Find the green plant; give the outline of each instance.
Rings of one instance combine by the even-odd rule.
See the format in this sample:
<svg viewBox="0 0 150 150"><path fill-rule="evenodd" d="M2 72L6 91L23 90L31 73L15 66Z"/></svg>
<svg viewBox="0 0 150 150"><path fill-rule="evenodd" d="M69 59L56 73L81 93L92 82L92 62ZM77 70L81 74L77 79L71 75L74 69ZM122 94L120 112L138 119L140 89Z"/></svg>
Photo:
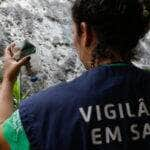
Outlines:
<svg viewBox="0 0 150 150"><path fill-rule="evenodd" d="M14 85L13 90L13 100L15 109L17 109L18 108L21 101L22 100L26 98L27 98L27 97L29 93L29 92L24 93L26 94L22 94L21 89L21 83L20 79L17 79Z"/></svg>
<svg viewBox="0 0 150 150"><path fill-rule="evenodd" d="M2 69L2 65L0 65L0 83L1 83L3 78Z"/></svg>
<svg viewBox="0 0 150 150"><path fill-rule="evenodd" d="M22 93L21 86L21 82L20 78L18 78L15 83L13 89L13 98L14 108L17 109L18 108L21 101L22 100L27 98L29 94L29 92L27 92L24 94ZM0 84L2 82L3 78L2 69L2 65L0 65Z"/></svg>

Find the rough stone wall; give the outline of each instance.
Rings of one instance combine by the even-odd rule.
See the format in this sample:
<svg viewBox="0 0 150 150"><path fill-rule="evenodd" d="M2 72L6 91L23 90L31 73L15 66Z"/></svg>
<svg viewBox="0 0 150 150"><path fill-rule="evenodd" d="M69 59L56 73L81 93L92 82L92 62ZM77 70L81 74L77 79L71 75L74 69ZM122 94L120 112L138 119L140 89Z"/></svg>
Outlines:
<svg viewBox="0 0 150 150"><path fill-rule="evenodd" d="M27 39L33 43L37 48L36 54L32 56L32 60L33 69L37 71L37 75L40 79L35 83L30 82L30 78L28 77L23 68L21 73L22 87L23 91L29 90L31 94L40 90L59 83L65 81L71 80L80 75L84 70L84 68L76 55L75 51L72 47L71 32L71 18L70 14L71 0L0 0L0 56L2 56L4 47L13 41L18 42L24 41L22 40ZM144 49L144 55L141 60L139 64L145 64L149 65L150 51L150 38L149 35L141 47Z"/></svg>
<svg viewBox="0 0 150 150"><path fill-rule="evenodd" d="M3 50L7 44L13 41L18 42L24 41L22 40L27 39L33 43L37 48L36 54L32 56L31 64L33 65L33 69L37 71L37 75L39 79L38 81L34 83L30 82L30 78L25 74L24 69L22 69L21 78L22 82L22 86L23 92L30 89L31 93L39 91L39 90L59 83L65 81L71 80L79 75L84 69L76 55L75 51L72 47L71 32L71 18L70 13L71 1L67 0L5 0L0 2L0 55L2 55Z"/></svg>

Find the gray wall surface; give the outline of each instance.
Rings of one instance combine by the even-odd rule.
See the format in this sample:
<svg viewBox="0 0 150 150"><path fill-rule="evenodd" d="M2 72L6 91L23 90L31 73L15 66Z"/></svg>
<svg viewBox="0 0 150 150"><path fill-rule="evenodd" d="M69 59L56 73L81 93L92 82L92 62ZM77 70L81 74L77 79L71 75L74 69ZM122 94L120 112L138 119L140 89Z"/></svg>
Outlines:
<svg viewBox="0 0 150 150"><path fill-rule="evenodd" d="M33 67L33 70L37 70L37 75L39 79L38 81L34 83L30 82L30 78L25 74L24 68L21 74L22 84L22 89L25 91L30 89L31 93L39 91L41 89L49 87L59 83L63 81L64 82L71 80L80 75L84 70L84 68L76 55L75 51L72 47L71 32L71 17L70 12L71 2L68 0L5 0L0 2L0 55L2 55L3 50L6 46L13 41L17 42L21 42L25 39L27 39L33 43L37 48L37 52L32 57L31 63Z"/></svg>

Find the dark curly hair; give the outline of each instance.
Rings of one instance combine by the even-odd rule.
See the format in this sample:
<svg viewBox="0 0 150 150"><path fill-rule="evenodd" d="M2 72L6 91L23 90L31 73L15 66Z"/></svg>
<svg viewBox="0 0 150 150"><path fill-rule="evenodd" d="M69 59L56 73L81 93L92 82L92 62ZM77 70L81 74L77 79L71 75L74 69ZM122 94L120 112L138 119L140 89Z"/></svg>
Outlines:
<svg viewBox="0 0 150 150"><path fill-rule="evenodd" d="M137 46L139 39L143 38L143 37L148 30L148 27L150 15L150 2L149 0L145 0L145 2L141 0L76 0L73 5L72 10L72 17L77 26L79 35L80 33L80 23L82 22L86 22L90 30L95 32L97 35L99 43L97 47L93 53L93 59L99 59L99 58L115 60L115 58L114 53L119 54L119 55L123 61L129 62L134 59L136 58L136 52L135 47Z"/></svg>

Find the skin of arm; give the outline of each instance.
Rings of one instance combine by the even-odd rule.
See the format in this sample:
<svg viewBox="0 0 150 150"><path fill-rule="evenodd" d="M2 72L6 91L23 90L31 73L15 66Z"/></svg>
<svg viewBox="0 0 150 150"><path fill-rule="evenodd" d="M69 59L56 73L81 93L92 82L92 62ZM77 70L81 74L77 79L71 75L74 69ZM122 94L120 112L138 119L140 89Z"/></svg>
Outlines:
<svg viewBox="0 0 150 150"><path fill-rule="evenodd" d="M13 49L15 48L15 44L13 43L5 49L4 54L4 58L3 75L3 79L0 91L0 147L1 145L0 150L5 150L9 149L9 146L3 137L2 130L2 123L12 115L13 111L13 96L12 92L14 84L15 80L16 81L18 73L19 73L21 67L29 62L30 58L29 56L23 58L18 61L17 61L13 58L14 54L13 53Z"/></svg>
<svg viewBox="0 0 150 150"><path fill-rule="evenodd" d="M12 94L13 84L8 80L3 80L0 92L0 124L2 124L13 112L13 105L12 96L13 98Z"/></svg>

